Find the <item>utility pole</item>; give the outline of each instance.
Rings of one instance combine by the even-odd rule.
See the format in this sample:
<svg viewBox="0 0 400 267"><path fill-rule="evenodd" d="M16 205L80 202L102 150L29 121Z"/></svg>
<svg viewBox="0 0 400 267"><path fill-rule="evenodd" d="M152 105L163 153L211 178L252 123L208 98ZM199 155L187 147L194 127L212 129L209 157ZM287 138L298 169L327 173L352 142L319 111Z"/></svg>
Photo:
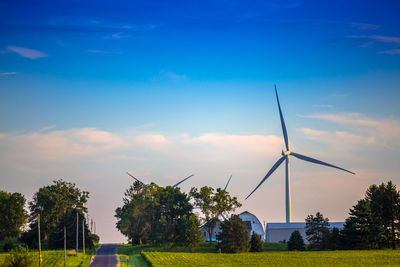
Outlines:
<svg viewBox="0 0 400 267"><path fill-rule="evenodd" d="M40 214L38 214L38 236L39 252L39 267L41 267L41 241L40 226Z"/></svg>
<svg viewBox="0 0 400 267"><path fill-rule="evenodd" d="M66 267L66 228L64 225L64 267Z"/></svg>
<svg viewBox="0 0 400 267"><path fill-rule="evenodd" d="M95 233L93 231L93 219L91 217L91 231L90 229L91 233Z"/></svg>
<svg viewBox="0 0 400 267"><path fill-rule="evenodd" d="M82 220L82 227L83 241L83 254L85 254L85 233L84 220Z"/></svg>
<svg viewBox="0 0 400 267"><path fill-rule="evenodd" d="M78 214L78 210L76 214L77 215L76 218L76 223L77 227L76 232L76 256L78 256L78 235L79 227Z"/></svg>

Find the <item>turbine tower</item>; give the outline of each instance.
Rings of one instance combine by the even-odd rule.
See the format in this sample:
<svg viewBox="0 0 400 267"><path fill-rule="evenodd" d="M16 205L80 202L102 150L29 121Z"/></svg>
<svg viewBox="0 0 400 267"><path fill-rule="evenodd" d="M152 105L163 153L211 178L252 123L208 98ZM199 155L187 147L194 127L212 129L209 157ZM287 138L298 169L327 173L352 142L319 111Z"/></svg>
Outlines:
<svg viewBox="0 0 400 267"><path fill-rule="evenodd" d="M276 85L275 85L275 92L278 105L279 112L280 118L283 134L285 145L286 151L282 151L282 156L272 167L266 175L255 188L246 198L247 199L258 189L277 168L281 165L283 161L286 161L285 186L286 195L285 193L286 200L286 223L291 223L291 198L290 179L289 156L293 156L299 159L313 163L335 168L348 172L352 174L356 174L355 173L334 165L327 163L321 161L316 159L293 152L289 151L289 142L286 128L277 92Z"/></svg>

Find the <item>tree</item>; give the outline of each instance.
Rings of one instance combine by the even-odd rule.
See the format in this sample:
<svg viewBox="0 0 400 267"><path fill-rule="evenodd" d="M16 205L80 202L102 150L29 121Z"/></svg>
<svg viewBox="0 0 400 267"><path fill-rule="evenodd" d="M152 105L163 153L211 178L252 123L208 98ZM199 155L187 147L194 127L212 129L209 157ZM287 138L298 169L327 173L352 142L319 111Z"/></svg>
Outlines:
<svg viewBox="0 0 400 267"><path fill-rule="evenodd" d="M149 239L152 220L152 197L150 188L147 188L137 181L127 189L123 199L124 205L117 208L115 216L118 220L116 227L121 233L127 237L131 243L140 245L144 242L145 243Z"/></svg>
<svg viewBox="0 0 400 267"><path fill-rule="evenodd" d="M48 247L51 249L62 249L64 246L64 227L66 227L66 232L67 248L72 249L76 248L76 233L77 229L76 225L77 221L77 214L78 216L78 243L80 247L83 243L82 228L82 223L83 221L85 236L85 248L89 249L94 248L94 241L90 232L87 224L86 219L83 213L77 210L72 210L71 212L64 214L63 218L60 221L50 234L48 240Z"/></svg>
<svg viewBox="0 0 400 267"><path fill-rule="evenodd" d="M380 241L381 232L382 230L379 225L376 218L372 215L370 205L370 201L364 199L360 199L357 204L353 206L349 213L350 216L346 219L343 230L341 231L342 249L369 249L378 248Z"/></svg>
<svg viewBox="0 0 400 267"><path fill-rule="evenodd" d="M384 247L392 247L392 249L396 249L397 233L400 229L398 224L400 219L400 193L396 189L396 187L390 180L387 184L383 183L378 186L374 185L370 186L366 193L366 200L370 201L370 206L372 215L377 218L382 227L382 231L384 239Z"/></svg>
<svg viewBox="0 0 400 267"><path fill-rule="evenodd" d="M181 237L181 240L185 246L189 248L190 252L193 252L196 247L198 247L202 237L202 233L199 228L200 227L200 223L197 217L193 214L189 216L184 215L180 221L177 225L179 229L178 231Z"/></svg>
<svg viewBox="0 0 400 267"><path fill-rule="evenodd" d="M23 195L19 193L9 193L4 191L0 191L0 241L9 238L18 237L22 231L22 227L24 226L26 222L28 217L27 213L24 208L25 203L25 199Z"/></svg>
<svg viewBox="0 0 400 267"><path fill-rule="evenodd" d="M330 232L329 238L328 241L328 248L334 250L336 250L340 248L341 246L341 236L340 231L338 228L334 227Z"/></svg>
<svg viewBox="0 0 400 267"><path fill-rule="evenodd" d="M47 240L49 235L53 229L59 222L66 213L71 213L72 210L77 210L80 212L87 212L86 203L89 197L89 192L80 190L75 184L61 180L55 180L52 185L45 186L39 189L33 196L33 201L29 202L30 216L30 227L32 230L37 228L37 215L40 214L41 224L41 234L44 240Z"/></svg>
<svg viewBox="0 0 400 267"><path fill-rule="evenodd" d="M241 206L236 197L231 197L228 192L218 187L215 192L212 187L205 186L199 189L193 187L190 191L190 197L192 197L194 201L194 205L199 207L204 217L203 218L204 227L208 235L210 244L211 246L212 238L212 234L216 226L219 221L219 216L227 217L229 213L233 211L237 208Z"/></svg>
<svg viewBox="0 0 400 267"><path fill-rule="evenodd" d="M187 241L184 236L193 227L194 219L189 219L193 214L193 208L189 201L189 197L179 189L169 186L165 187L160 187L153 183L146 187L136 182L125 192L124 205L116 209L117 227L121 233L128 237L133 244L139 244L149 242L158 245L171 246L176 242L180 242L184 243Z"/></svg>
<svg viewBox="0 0 400 267"><path fill-rule="evenodd" d="M390 180L387 184L383 183L379 185L371 185L366 192L365 198L358 201L357 205L353 206L350 212L342 231L342 239L343 247L347 249L352 249L356 248L363 249L391 247L395 250L398 239L398 234L400 230L400 194L393 183Z"/></svg>
<svg viewBox="0 0 400 267"><path fill-rule="evenodd" d="M254 231L253 231L250 242L250 252L262 252L263 250L263 243L262 243L260 235L259 235Z"/></svg>
<svg viewBox="0 0 400 267"><path fill-rule="evenodd" d="M305 244L303 238L298 230L294 231L293 231L287 243L288 247L288 250L292 251L295 250L300 251L304 251L305 249Z"/></svg>
<svg viewBox="0 0 400 267"><path fill-rule="evenodd" d="M248 240L249 238L249 234L245 223L241 219L238 215L232 215L229 219L222 222L220 226L222 231L217 235L217 239L219 242L217 246L218 249L225 253L230 253L247 252L249 249L249 244Z"/></svg>
<svg viewBox="0 0 400 267"><path fill-rule="evenodd" d="M307 238L310 244L309 247L311 249L322 249L326 248L327 244L327 238L329 234L329 220L328 218L324 218L322 214L318 211L315 216L309 214L305 220L306 222L306 232Z"/></svg>

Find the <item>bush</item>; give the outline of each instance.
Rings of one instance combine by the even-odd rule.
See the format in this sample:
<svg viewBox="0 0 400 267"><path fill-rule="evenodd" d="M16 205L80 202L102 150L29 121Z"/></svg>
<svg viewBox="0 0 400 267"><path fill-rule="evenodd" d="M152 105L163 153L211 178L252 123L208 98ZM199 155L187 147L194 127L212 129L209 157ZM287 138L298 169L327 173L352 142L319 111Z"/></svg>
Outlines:
<svg viewBox="0 0 400 267"><path fill-rule="evenodd" d="M229 219L222 222L220 226L221 227L221 231L217 236L218 243L217 248L220 249L224 253L230 253L247 252L249 249L249 241L248 243L249 234L245 224L238 215L232 215Z"/></svg>
<svg viewBox="0 0 400 267"><path fill-rule="evenodd" d="M253 231L250 242L250 252L262 252L263 250L263 243L262 243L260 235L259 235Z"/></svg>
<svg viewBox="0 0 400 267"><path fill-rule="evenodd" d="M305 250L305 246L304 241L299 231L295 230L297 231L292 232L288 242L287 241L288 246L288 250L292 251L294 250L303 251Z"/></svg>
<svg viewBox="0 0 400 267"><path fill-rule="evenodd" d="M34 266L34 261L32 257L29 253L29 252L28 248L21 246L19 246L13 250L12 251L5 259L4 264L5 267L29 267Z"/></svg>

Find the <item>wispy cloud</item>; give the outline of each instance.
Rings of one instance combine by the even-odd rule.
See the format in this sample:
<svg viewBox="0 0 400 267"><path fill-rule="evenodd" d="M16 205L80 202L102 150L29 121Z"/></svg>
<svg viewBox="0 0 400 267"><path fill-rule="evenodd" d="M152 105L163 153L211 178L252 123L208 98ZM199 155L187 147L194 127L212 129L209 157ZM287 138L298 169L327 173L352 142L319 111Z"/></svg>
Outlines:
<svg viewBox="0 0 400 267"><path fill-rule="evenodd" d="M186 81L189 80L188 76L184 74L177 74L171 71L167 71L163 70L159 73L159 78L157 79L167 79L174 82Z"/></svg>
<svg viewBox="0 0 400 267"><path fill-rule="evenodd" d="M36 50L22 47L14 46L9 46L7 47L8 51L16 53L23 57L33 59L41 58L43 57L47 57L48 55L43 52Z"/></svg>
<svg viewBox="0 0 400 267"><path fill-rule="evenodd" d="M313 107L318 108L333 108L334 106L330 104L314 104Z"/></svg>
<svg viewBox="0 0 400 267"><path fill-rule="evenodd" d="M350 36L350 38L357 39L367 39L372 40L378 42L389 43L396 44L400 45L400 37L393 36L375 35L369 35L371 36L363 35L352 35L354 36Z"/></svg>
<svg viewBox="0 0 400 267"><path fill-rule="evenodd" d="M120 54L120 52L105 51L103 50L88 50L86 51L90 53L101 54Z"/></svg>
<svg viewBox="0 0 400 267"><path fill-rule="evenodd" d="M15 75L17 73L15 72L2 72L4 73L0 73L1 76Z"/></svg>
<svg viewBox="0 0 400 267"><path fill-rule="evenodd" d="M400 49L391 49L393 50L388 50L377 52L380 54L390 54L388 55L400 54Z"/></svg>
<svg viewBox="0 0 400 267"><path fill-rule="evenodd" d="M305 117L309 118L318 119L334 122L340 124L349 126L355 129L362 127L363 132L367 133L368 135L373 137L378 138L384 143L390 142L396 144L400 144L400 121L392 118L387 118L377 119L371 118L359 113L334 113L332 114L314 114Z"/></svg>
<svg viewBox="0 0 400 267"><path fill-rule="evenodd" d="M350 24L352 25L352 26L359 29L364 30L375 30L379 28L380 27L379 25L363 23L358 23L354 22Z"/></svg>

